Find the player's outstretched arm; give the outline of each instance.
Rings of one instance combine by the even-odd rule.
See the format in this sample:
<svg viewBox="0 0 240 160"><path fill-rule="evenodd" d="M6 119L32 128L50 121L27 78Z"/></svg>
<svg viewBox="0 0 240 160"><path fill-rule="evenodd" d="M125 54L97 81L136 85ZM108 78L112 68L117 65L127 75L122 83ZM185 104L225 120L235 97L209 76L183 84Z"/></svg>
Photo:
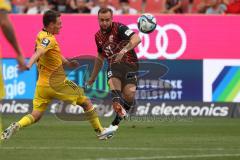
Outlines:
<svg viewBox="0 0 240 160"><path fill-rule="evenodd" d="M128 43L122 50L128 51L127 52L135 48L135 46L136 48L138 44L141 43L141 38L138 36L140 35L134 34L130 39L129 43Z"/></svg>
<svg viewBox="0 0 240 160"><path fill-rule="evenodd" d="M62 57L62 64L65 65L70 68L74 69L78 67L80 66L78 65L80 65L76 59L69 59L71 60L66 59L63 55Z"/></svg>
<svg viewBox="0 0 240 160"><path fill-rule="evenodd" d="M104 61L104 57L99 54L98 55L98 56L95 60L93 71L90 77L90 78L87 83L90 87L94 82L97 76L103 65Z"/></svg>
<svg viewBox="0 0 240 160"><path fill-rule="evenodd" d="M116 62L119 62L122 58L124 55L124 54L133 49L140 43L141 43L141 41L140 37L136 34L134 34L130 39L129 43L127 43L127 45L123 47L123 48L117 55L115 59Z"/></svg>
<svg viewBox="0 0 240 160"><path fill-rule="evenodd" d="M64 65L69 63L69 62L63 55L62 57L62 64Z"/></svg>
<svg viewBox="0 0 240 160"><path fill-rule="evenodd" d="M24 58L22 54L21 48L20 48L18 43L16 37L12 24L9 19L7 13L0 13L0 25L4 35L8 41L14 49L17 55L17 60L19 64L20 68L21 66L25 66L25 63Z"/></svg>
<svg viewBox="0 0 240 160"><path fill-rule="evenodd" d="M36 54L32 54L34 55L30 58L28 65L27 64L26 68L20 69L23 70L29 70L32 66L39 58L40 57L45 54L46 51L44 49L38 48L35 53Z"/></svg>

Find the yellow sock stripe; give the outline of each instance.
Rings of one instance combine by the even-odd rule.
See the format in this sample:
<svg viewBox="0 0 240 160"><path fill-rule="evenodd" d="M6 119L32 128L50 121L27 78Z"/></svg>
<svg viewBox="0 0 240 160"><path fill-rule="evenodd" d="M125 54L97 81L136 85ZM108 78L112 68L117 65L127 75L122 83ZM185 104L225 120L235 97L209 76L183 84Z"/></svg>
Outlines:
<svg viewBox="0 0 240 160"><path fill-rule="evenodd" d="M34 123L35 119L34 118L31 114L29 114L26 116L30 119L31 123Z"/></svg>
<svg viewBox="0 0 240 160"><path fill-rule="evenodd" d="M34 119L32 115L31 114L27 114L29 115L25 115L20 121L18 121L19 126L20 124L20 128L28 126L34 123L35 120Z"/></svg>

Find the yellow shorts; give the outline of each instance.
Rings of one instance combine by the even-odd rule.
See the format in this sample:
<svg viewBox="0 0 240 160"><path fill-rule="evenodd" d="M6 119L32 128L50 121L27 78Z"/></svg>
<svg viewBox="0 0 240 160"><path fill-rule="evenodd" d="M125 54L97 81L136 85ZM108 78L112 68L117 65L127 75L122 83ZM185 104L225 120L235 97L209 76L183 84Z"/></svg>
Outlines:
<svg viewBox="0 0 240 160"><path fill-rule="evenodd" d="M66 80L60 85L52 87L46 86L38 86L37 84L33 101L33 110L37 110L42 112L46 110L48 105L53 99L57 99L63 101L68 102L74 105L78 104L79 105L86 101L87 97L84 94L84 93L83 89L76 85L76 84L69 80Z"/></svg>

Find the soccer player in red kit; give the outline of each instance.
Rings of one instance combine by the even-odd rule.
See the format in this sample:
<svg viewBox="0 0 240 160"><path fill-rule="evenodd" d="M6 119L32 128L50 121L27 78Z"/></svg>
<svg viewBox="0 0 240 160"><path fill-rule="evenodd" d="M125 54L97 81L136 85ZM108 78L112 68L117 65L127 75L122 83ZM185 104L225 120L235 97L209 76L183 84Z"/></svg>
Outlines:
<svg viewBox="0 0 240 160"><path fill-rule="evenodd" d="M137 85L138 59L136 53L134 49L141 41L140 37L126 26L120 23L112 21L113 17L113 13L111 9L107 8L101 8L98 13L98 20L100 29L95 35L95 39L98 50L98 55L95 61L94 68L90 78L88 81L88 85L92 85L96 78L103 65L105 59L107 59L108 65L108 72L107 70L108 82L112 96L112 104L113 108L117 114L110 127L115 127L116 130L120 122L126 115L129 110L134 104Z"/></svg>

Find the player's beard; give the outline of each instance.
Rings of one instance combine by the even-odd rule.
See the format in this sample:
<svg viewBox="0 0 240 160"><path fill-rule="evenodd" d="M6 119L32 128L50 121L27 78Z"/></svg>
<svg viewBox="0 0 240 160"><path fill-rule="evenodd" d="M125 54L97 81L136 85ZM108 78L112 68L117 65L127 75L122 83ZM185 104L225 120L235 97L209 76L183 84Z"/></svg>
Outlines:
<svg viewBox="0 0 240 160"><path fill-rule="evenodd" d="M110 32L112 28L112 24L106 29L105 29L100 26L102 32L105 33L109 33Z"/></svg>

